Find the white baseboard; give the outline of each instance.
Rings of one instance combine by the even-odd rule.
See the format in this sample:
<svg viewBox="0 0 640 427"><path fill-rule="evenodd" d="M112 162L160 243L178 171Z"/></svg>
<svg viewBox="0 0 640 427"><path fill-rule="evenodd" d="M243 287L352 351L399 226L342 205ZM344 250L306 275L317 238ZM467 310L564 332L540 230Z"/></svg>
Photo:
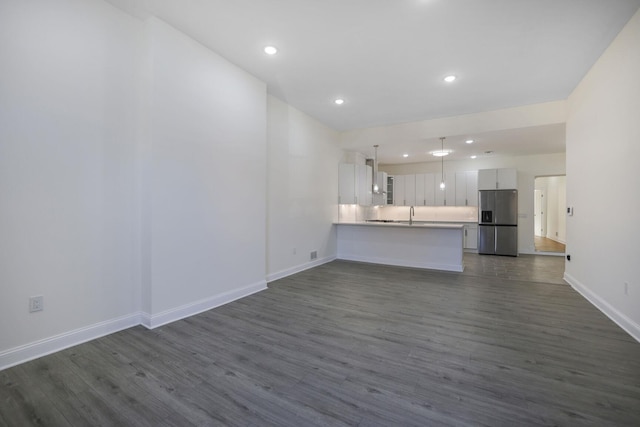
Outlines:
<svg viewBox="0 0 640 427"><path fill-rule="evenodd" d="M283 278L318 266L335 260L337 256L331 256L319 259L300 265L290 268L286 269L267 275L267 282L272 282Z"/></svg>
<svg viewBox="0 0 640 427"><path fill-rule="evenodd" d="M417 262L402 260L396 260L384 258L367 257L342 254L337 258L343 260L361 262L396 266L413 268L428 269L441 270L455 272L462 272L465 267L462 265L433 263L429 262Z"/></svg>
<svg viewBox="0 0 640 427"><path fill-rule="evenodd" d="M261 281L253 285L188 304L153 315L140 312L109 320L71 331L0 352L0 370L5 369L44 356L135 326L142 325L150 329L217 307L266 289L266 281Z"/></svg>
<svg viewBox="0 0 640 427"><path fill-rule="evenodd" d="M266 281L259 282L240 289L234 290L201 300L164 311L160 313L151 315L144 312L141 315L141 324L149 329L155 328L184 318L192 316L223 305L261 291L267 289Z"/></svg>
<svg viewBox="0 0 640 427"><path fill-rule="evenodd" d="M140 324L141 317L139 313L132 314L109 320L47 338L1 352L0 353L0 370L4 369L81 344L88 341L120 331Z"/></svg>
<svg viewBox="0 0 640 427"><path fill-rule="evenodd" d="M640 342L640 325L632 320L612 306L569 274L565 273L563 278L568 283L579 293L603 313L630 335L637 341Z"/></svg>

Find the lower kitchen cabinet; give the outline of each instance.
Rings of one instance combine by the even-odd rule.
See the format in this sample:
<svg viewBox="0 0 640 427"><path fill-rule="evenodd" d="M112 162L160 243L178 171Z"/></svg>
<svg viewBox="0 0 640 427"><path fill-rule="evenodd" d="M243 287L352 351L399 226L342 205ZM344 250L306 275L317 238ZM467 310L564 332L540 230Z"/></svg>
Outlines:
<svg viewBox="0 0 640 427"><path fill-rule="evenodd" d="M477 250L478 246L478 224L466 224L464 227L464 242L463 246L465 250L466 249Z"/></svg>

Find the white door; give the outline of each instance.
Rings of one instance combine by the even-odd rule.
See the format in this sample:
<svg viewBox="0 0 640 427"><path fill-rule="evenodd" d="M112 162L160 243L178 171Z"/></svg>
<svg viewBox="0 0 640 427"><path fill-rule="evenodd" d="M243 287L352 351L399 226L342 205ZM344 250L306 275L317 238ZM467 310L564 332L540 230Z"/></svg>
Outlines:
<svg viewBox="0 0 640 427"><path fill-rule="evenodd" d="M545 237L546 235L546 207L545 190L534 190L534 219L535 235Z"/></svg>

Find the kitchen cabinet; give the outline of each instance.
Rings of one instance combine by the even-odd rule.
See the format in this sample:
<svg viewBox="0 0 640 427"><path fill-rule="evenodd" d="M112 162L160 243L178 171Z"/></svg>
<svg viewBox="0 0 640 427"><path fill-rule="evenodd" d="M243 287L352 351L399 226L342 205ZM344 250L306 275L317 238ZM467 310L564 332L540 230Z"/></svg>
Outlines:
<svg viewBox="0 0 640 427"><path fill-rule="evenodd" d="M464 241L463 245L464 249L477 250L478 246L478 224L464 224Z"/></svg>
<svg viewBox="0 0 640 427"><path fill-rule="evenodd" d="M356 172L354 164L339 164L339 191L338 204L357 204L356 183Z"/></svg>
<svg viewBox="0 0 640 427"><path fill-rule="evenodd" d="M404 175L404 199L405 197L404 204L406 206L416 206L416 175Z"/></svg>
<svg viewBox="0 0 640 427"><path fill-rule="evenodd" d="M373 205L378 206L383 206L387 205L387 184L388 176L386 172L378 172L376 179L377 184L379 189L379 194L373 194Z"/></svg>
<svg viewBox="0 0 640 427"><path fill-rule="evenodd" d="M405 200L405 175L395 175L393 178L393 206L404 206Z"/></svg>
<svg viewBox="0 0 640 427"><path fill-rule="evenodd" d="M456 172L455 177L455 182L456 186L455 193L455 202L456 206L478 206L478 171L466 171L464 172Z"/></svg>
<svg viewBox="0 0 640 427"><path fill-rule="evenodd" d="M386 189L387 193L386 195L387 205L393 205L394 203L394 177L392 176L387 176L387 185Z"/></svg>
<svg viewBox="0 0 640 427"><path fill-rule="evenodd" d="M372 167L365 165L357 164L356 166L357 180L356 185L357 189L358 199L357 204L364 206L371 206L373 202L373 195L372 188L373 184Z"/></svg>
<svg viewBox="0 0 640 427"><path fill-rule="evenodd" d="M478 171L478 189L481 190L510 189L517 189L517 170L510 168L503 168L501 169L483 169Z"/></svg>
<svg viewBox="0 0 640 427"><path fill-rule="evenodd" d="M455 182L456 176L455 172L446 172L444 178L445 176L445 189L443 190L439 187L442 179L442 174L435 174L434 184L435 192L435 206L455 206L455 186L456 188Z"/></svg>
<svg viewBox="0 0 640 427"><path fill-rule="evenodd" d="M367 206L372 204L372 170L370 166L358 164L339 164L339 191L338 204L358 204Z"/></svg>
<svg viewBox="0 0 640 427"><path fill-rule="evenodd" d="M415 177L416 184L415 188L416 198L416 206L435 206L435 175L432 173L428 173L426 174L416 174Z"/></svg>

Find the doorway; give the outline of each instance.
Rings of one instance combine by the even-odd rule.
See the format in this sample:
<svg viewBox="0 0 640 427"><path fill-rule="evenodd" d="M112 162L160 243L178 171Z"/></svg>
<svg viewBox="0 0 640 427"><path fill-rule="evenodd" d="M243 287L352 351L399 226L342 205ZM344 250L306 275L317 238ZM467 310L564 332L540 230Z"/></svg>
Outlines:
<svg viewBox="0 0 640 427"><path fill-rule="evenodd" d="M566 200L566 176L535 177L534 202L534 243L536 252L556 254L564 254L566 247L566 218L565 214Z"/></svg>

